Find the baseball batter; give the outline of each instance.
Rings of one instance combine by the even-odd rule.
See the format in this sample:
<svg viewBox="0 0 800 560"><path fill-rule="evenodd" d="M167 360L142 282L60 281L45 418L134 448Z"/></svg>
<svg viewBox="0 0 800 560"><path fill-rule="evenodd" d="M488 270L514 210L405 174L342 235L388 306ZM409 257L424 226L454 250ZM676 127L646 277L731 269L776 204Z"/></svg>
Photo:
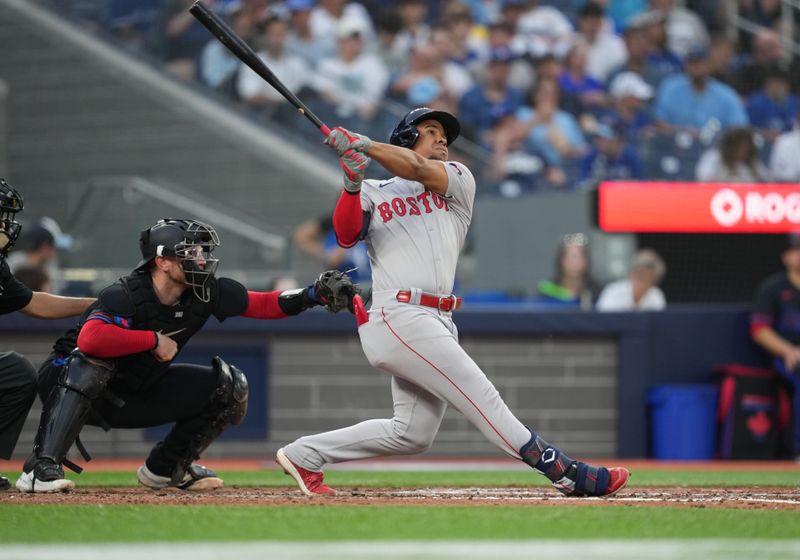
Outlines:
<svg viewBox="0 0 800 560"><path fill-rule="evenodd" d="M422 453L432 445L448 405L456 408L504 453L521 460L549 478L557 489L569 496L610 496L624 487L629 479L628 469L595 467L572 459L520 422L511 412L491 382L459 344L452 313L461 306L461 299L451 294L458 257L471 221L476 185L468 167L448 159L448 147L457 137L461 127L453 114L421 107L408 113L393 131L388 145L338 127L332 131L325 142L338 151L345 174L344 189L332 218L339 243L346 247L365 240L373 270L373 301L368 313L358 309L359 334L366 357L373 366L391 376L394 405L394 418L370 420L342 429L302 438L277 451L277 461L307 495L335 493L323 480L323 465L378 456ZM396 176L386 181L362 180L371 157Z"/></svg>

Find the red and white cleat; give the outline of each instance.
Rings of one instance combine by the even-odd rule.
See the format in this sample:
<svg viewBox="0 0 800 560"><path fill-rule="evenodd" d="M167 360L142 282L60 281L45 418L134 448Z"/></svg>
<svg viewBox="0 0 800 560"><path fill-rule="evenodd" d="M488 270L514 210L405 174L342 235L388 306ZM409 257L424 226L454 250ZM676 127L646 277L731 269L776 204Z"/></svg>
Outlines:
<svg viewBox="0 0 800 560"><path fill-rule="evenodd" d="M323 495L334 495L336 492L324 483L324 474L321 472L315 472L304 469L296 465L287 458L282 448L277 451L276 458L276 462L283 468L284 472L294 478L302 492L308 496Z"/></svg>

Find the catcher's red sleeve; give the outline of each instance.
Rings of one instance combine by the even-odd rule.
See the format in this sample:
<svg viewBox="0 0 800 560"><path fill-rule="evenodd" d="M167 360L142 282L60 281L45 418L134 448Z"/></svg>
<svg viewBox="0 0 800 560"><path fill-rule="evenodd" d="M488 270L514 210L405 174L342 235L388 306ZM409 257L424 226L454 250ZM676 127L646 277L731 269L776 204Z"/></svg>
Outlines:
<svg viewBox="0 0 800 560"><path fill-rule="evenodd" d="M155 347L157 338L154 331L126 329L99 319L90 319L82 326L77 339L78 348L86 354L99 358L113 358L151 350Z"/></svg>
<svg viewBox="0 0 800 560"><path fill-rule="evenodd" d="M248 291L248 305L242 316L250 318L263 319L281 319L289 316L281 308L279 304L278 299L281 293L280 291L264 292L260 292Z"/></svg>
<svg viewBox="0 0 800 560"><path fill-rule="evenodd" d="M361 232L363 223L363 214L361 206L360 193L353 193L343 190L340 196L333 214L333 225L337 240L340 246L347 248L351 247L358 242L358 238Z"/></svg>

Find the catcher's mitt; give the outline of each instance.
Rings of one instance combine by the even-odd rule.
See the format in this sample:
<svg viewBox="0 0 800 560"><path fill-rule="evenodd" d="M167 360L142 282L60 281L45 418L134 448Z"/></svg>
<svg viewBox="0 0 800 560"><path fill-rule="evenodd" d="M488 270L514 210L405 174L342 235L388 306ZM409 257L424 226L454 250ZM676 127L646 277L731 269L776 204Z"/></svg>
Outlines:
<svg viewBox="0 0 800 560"><path fill-rule="evenodd" d="M336 313L344 309L349 309L353 313L353 297L359 293L358 286L352 282L350 278L344 273L336 270L329 270L320 274L314 284L316 300L329 311L332 313Z"/></svg>

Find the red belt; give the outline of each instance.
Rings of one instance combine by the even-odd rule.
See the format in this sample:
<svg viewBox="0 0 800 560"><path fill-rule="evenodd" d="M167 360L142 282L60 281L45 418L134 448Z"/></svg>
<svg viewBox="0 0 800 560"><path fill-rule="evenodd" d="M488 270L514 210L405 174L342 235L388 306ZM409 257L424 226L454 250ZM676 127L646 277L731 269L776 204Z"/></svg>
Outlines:
<svg viewBox="0 0 800 560"><path fill-rule="evenodd" d="M453 295L443 296L439 296L423 292L420 297L419 305L425 306L448 312L456 310L461 307L463 302L462 298ZM400 302L407 303L411 302L412 295L411 291L405 290L397 291L396 299Z"/></svg>

